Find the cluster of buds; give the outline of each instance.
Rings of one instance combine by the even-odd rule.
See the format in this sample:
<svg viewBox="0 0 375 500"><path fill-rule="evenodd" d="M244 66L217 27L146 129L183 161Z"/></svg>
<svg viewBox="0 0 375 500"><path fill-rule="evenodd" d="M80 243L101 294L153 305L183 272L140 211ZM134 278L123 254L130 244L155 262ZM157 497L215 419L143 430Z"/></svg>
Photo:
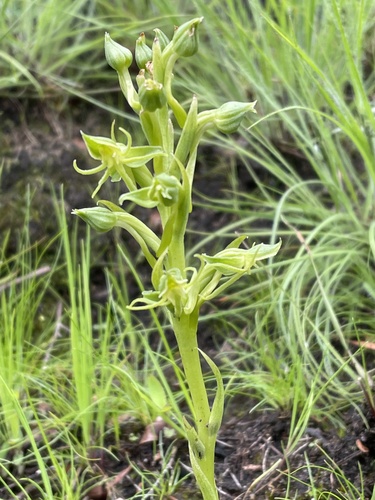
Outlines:
<svg viewBox="0 0 375 500"><path fill-rule="evenodd" d="M138 93L134 88L129 71L133 58L131 51L112 40L109 34L105 34L105 53L108 64L117 71L121 88L131 107L138 113L144 111L153 112L168 104L175 105L174 99L171 93L171 77L174 64L178 58L192 56L198 49L198 43L197 28L204 18L196 18L182 25L176 29L171 41L161 30L156 29L152 48L147 45L145 34L141 33L136 42L135 53L135 60L140 72L136 79L138 87Z"/></svg>

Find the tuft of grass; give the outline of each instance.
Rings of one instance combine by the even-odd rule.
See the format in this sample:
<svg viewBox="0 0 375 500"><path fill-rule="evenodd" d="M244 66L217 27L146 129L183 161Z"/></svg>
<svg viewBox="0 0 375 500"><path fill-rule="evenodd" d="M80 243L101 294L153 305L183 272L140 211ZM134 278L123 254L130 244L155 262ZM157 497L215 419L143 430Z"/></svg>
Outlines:
<svg viewBox="0 0 375 500"><path fill-rule="evenodd" d="M178 24L184 9L182 1L169 5L162 1L156 1L150 5L148 1L128 2L125 7L121 1L109 2L105 0L31 0L4 0L0 7L0 96L43 99L43 101L57 104L59 109L64 109L69 98L73 96L110 111L115 115L122 115L131 119L126 110L113 105L109 96L116 87L117 81L109 70L103 56L103 34L108 31L116 38L121 38L125 43L136 38L143 29L152 30L156 24L161 27L170 26L171 21ZM144 21L144 14L147 10L150 20Z"/></svg>
<svg viewBox="0 0 375 500"><path fill-rule="evenodd" d="M2 441L0 460L0 489L3 495L22 493L25 498L66 498L77 499L103 481L103 475L98 473L92 456L94 448L107 448L109 436L113 447L120 442L122 421L132 419L151 426L160 415L174 429L177 436L183 433L182 415L178 408L178 400L182 397L172 392L166 379L165 366L174 363L178 377L183 378L173 359L174 355L170 347L166 355L163 349L153 352L148 339L156 327L165 338L162 325L156 321L147 332L130 317L124 317L119 311L125 311L116 303L126 296L126 289L121 290L118 300L110 290L108 305L102 306L91 303L89 255L91 238L79 242L77 232L68 230L63 204L57 204L57 217L62 231L54 241L56 256L54 264L47 268L44 264L47 246L42 250L29 244L27 218L18 253L8 258L6 237L1 250L1 275L0 302L2 321L0 327L1 338L0 401L0 429ZM179 484L176 462L166 472L165 485L160 484L158 489L163 490L169 482ZM66 290L61 297L53 287L54 280L59 279L59 289L63 291L62 274L66 276ZM113 270L108 269L108 285L119 286L113 276ZM91 321L93 310L96 321Z"/></svg>
<svg viewBox="0 0 375 500"><path fill-rule="evenodd" d="M0 29L3 48L0 52L1 73L0 88L3 94L16 88L21 92L27 90L40 97L48 93L48 86L52 91L57 77L62 77L66 68L79 70L77 63L80 55L89 48L85 39L89 24L85 17L92 8L84 0L66 1L47 0L27 2L23 0L6 1L2 3L0 19ZM68 73L64 79L68 80Z"/></svg>

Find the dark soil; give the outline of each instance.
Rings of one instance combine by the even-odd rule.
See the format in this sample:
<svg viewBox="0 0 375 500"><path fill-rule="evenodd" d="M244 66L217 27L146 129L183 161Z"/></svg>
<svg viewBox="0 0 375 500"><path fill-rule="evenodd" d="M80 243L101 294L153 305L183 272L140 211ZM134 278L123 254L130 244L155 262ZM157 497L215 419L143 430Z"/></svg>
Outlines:
<svg viewBox="0 0 375 500"><path fill-rule="evenodd" d="M375 470L375 419L373 415L369 416L367 428L357 413L349 411L343 416L346 426L345 435L341 435L331 428L327 428L325 422L312 422L291 453L286 452L290 422L289 417L278 412L256 412L237 417L235 412L244 406L249 407L249 401L234 401L229 404L228 413L220 432L216 452L216 467L217 483L222 500L228 499L247 500L286 499L309 500L315 498L311 490L312 482L318 489L322 499L338 499L359 498L363 500L372 500ZM167 428L161 419L146 428L139 422L127 418L121 425L121 437L119 441L109 433L106 439L105 448L94 448L90 456L90 475L77 456L77 469L86 480L87 493L84 500L114 500L131 498L141 489L140 471L149 474L150 484L154 486L155 493L147 498L161 498L157 494L158 482L169 480L173 469L178 466L180 479L189 473L189 460L186 443L182 439L171 438ZM173 496L161 497L180 500L189 499L199 500L201 496L194 486L194 482L190 475ZM0 487L0 499L5 500L16 498L25 498L10 481L7 485L15 492L11 497L5 488ZM27 478L35 480L38 476L37 467L30 467L23 471L21 483L27 484ZM353 496L349 496L343 489L349 480L353 485ZM28 494L35 500L39 499L38 492L28 487ZM361 496L355 496L355 487ZM363 479L364 489L360 488Z"/></svg>
<svg viewBox="0 0 375 500"><path fill-rule="evenodd" d="M312 422L291 453L286 451L290 418L278 412L257 412L236 417L235 412L244 406L249 407L249 402L232 401L228 412L235 416L227 416L220 432L216 453L216 466L217 482L221 499L253 500L260 499L311 499L311 480L326 496L320 498L348 499L347 493L343 493L344 478L361 491L361 474L365 485L361 500L371 499L374 484L375 464L375 416L370 414L368 422L373 426L367 429L358 414L350 410L343 417L347 427L345 436L339 436L334 429L326 429L324 423ZM163 422L155 422L156 433L143 429L138 423L128 421L124 426L123 438L117 448L111 447L111 456L104 453L97 460L97 466L104 476L112 477L106 489L95 487L89 498L103 500L132 497L139 489L139 476L136 469L155 472L155 480L161 474L167 477L172 467L179 461L182 478L190 468L186 443L158 437L163 435ZM189 478L171 499L201 498ZM168 462L161 466L161 441L164 453L169 449ZM134 442L126 438L132 433L138 434L140 439ZM151 441L141 442L151 434ZM336 480L341 476L343 483ZM109 439L109 446L113 445Z"/></svg>
<svg viewBox="0 0 375 500"><path fill-rule="evenodd" d="M320 498L346 499L351 498L371 499L375 480L375 414L365 405L363 412L367 418L366 424L358 412L350 409L343 417L346 427L344 434L323 421L312 421L293 450L287 450L290 416L277 411L244 412L243 408L252 408L252 401L228 401L224 423L220 432L216 453L216 473L221 499L312 499L311 484L319 488ZM9 244L9 253L16 249L16 233L24 225L25 207L25 194L29 186L33 196L30 225L33 241L40 241L56 234L56 220L53 215L52 191L63 184L66 212L68 216L73 208L93 206L90 193L95 183L91 178L81 178L72 168L72 160L76 157L81 168L91 165L79 135L79 128L94 134L108 135L111 118L71 103L68 117L40 103L24 103L19 101L3 100L0 104L2 115L2 136L0 144L4 161L1 183L0 236L10 228L14 237ZM155 422L155 429L143 427L141 423L126 419L121 425L120 442L108 431L105 444L108 451L93 451L91 457L92 484L104 479L106 486L88 486L85 500L102 500L127 499L138 492L140 476L137 470L149 471L151 480L157 490L158 477L168 478L173 467L178 463L181 477L189 474L189 462L186 443L170 434L163 421ZM210 164L198 171L198 190L212 196L224 196L222 189L227 187L227 171L218 169L207 185L207 174ZM224 215L208 212L193 221L193 225L203 231L213 231L222 226ZM94 252L99 252L101 259L110 259L111 235L98 238L93 236ZM189 478L172 499L199 499L193 480ZM99 266L96 274L94 265L93 278L97 295L105 298L105 282ZM15 484L8 483L13 495L4 487L0 487L0 500L23 498ZM360 490L349 497L342 492L346 479ZM22 472L22 478L37 480L36 467ZM28 490L32 498L39 498L38 493ZM212 349L212 342L207 337L208 346L200 346ZM361 477L365 486L364 491L360 491ZM342 471L342 484L336 480ZM243 182L251 190L252 182ZM207 156L213 161L215 152Z"/></svg>

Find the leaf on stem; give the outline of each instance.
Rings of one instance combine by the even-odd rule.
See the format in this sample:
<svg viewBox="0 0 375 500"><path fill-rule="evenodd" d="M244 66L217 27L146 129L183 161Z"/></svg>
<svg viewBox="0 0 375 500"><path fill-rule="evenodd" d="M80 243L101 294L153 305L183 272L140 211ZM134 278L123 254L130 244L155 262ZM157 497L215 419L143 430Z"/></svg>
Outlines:
<svg viewBox="0 0 375 500"><path fill-rule="evenodd" d="M212 406L208 425L209 427L209 433L213 440L216 441L217 434L221 425L223 415L224 407L224 387L220 371L219 369L210 357L201 350L199 349L200 353L210 367L214 375L217 385L215 397Z"/></svg>

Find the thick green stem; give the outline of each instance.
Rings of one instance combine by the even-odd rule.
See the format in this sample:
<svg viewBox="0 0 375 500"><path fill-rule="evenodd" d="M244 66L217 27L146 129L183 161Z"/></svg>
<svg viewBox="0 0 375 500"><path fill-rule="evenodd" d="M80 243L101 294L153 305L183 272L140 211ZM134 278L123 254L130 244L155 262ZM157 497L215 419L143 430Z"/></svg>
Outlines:
<svg viewBox="0 0 375 500"><path fill-rule="evenodd" d="M190 315L182 314L180 318L172 317L172 324L177 341L186 379L190 393L194 411L194 422L201 447L198 451L190 442L191 450L198 462L201 470L215 493L217 491L215 483L214 472L214 463L215 441L210 433L209 421L211 413L206 389L204 381L197 339L198 313L197 309ZM214 500L218 498L216 493L216 497L205 498L205 500Z"/></svg>

